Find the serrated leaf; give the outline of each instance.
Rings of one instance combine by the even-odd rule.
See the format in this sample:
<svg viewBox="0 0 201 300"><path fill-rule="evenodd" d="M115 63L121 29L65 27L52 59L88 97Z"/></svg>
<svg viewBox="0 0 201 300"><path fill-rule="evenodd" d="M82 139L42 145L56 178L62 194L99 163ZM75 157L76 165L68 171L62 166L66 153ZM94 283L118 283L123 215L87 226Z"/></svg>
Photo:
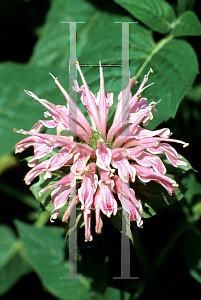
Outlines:
<svg viewBox="0 0 201 300"><path fill-rule="evenodd" d="M66 101L58 88L54 90L54 84L52 79L48 74L50 70L56 77L60 75L60 82L68 92L69 53L68 48L69 33L67 24L60 24L61 20L67 19L72 21L83 16L85 24L78 24L78 31L77 44L80 63L88 63L97 64L100 59L102 63L111 64L121 63L121 37L122 25L112 23L118 20L120 16L98 10L88 2L77 0L72 3L62 0L55 0L52 4L45 26L44 34L37 43L34 53L29 65L23 65L12 63L4 63L0 65L0 86L1 90L0 123L0 137L3 142L0 151L0 155L13 151L16 143L25 137L13 132L13 128L29 130L39 119L43 119L44 107L32 99L22 91L25 89L30 90L38 96L56 104L65 105ZM154 115L154 119L149 123L148 128L152 129L162 122L174 117L181 100L192 84L198 71L198 65L195 52L187 42L179 40L171 40L172 36L166 38L155 44L151 32L138 24L130 24L130 48L131 76L135 76L140 82L151 66L155 73L148 80L156 83L144 91L142 96L148 98L149 102L163 99L157 106L158 114ZM114 92L114 104L111 108L109 116L113 115L118 95L121 90L121 67L104 67L105 87L106 92ZM99 89L99 68L83 68L83 72L91 90L96 93ZM77 102L80 109L86 113L79 98ZM133 21L130 17L121 16L123 21ZM72 14L76 7L80 7L76 14Z"/></svg>
<svg viewBox="0 0 201 300"><path fill-rule="evenodd" d="M137 78L140 84L144 75L149 71L150 67L154 70L154 73L150 75L149 82L154 82L154 84L143 92L142 97L147 97L149 102L153 101L158 102L161 98L161 102L156 107L158 113L154 115L153 120L149 121L148 129L153 129L163 121L167 121L170 117L174 118L180 103L184 96L192 85L198 72L198 64L196 55L192 47L187 42L179 40L164 39L155 45L149 31L143 29L138 24L130 28L130 41L131 49L130 53L131 65L131 76ZM114 101L114 105L110 108L109 117L113 116L116 106L117 100L117 96L120 91L120 83L119 76L113 68L104 68L104 74L106 90L108 92L119 91L115 94ZM94 68L88 68L83 70L89 86L93 92L97 92L99 88L99 72ZM133 94L139 86L139 84L133 88ZM141 37L137 34L144 33ZM147 44L143 44L146 39ZM148 34L146 38L144 34Z"/></svg>
<svg viewBox="0 0 201 300"><path fill-rule="evenodd" d="M66 101L59 89L54 89L55 85L53 79L48 74L50 70L56 76L60 75L61 77L60 81L64 83L64 87L68 86L66 77L68 73L64 70L60 70L53 68L41 68L33 66L32 67L21 64L11 63L2 63L0 66L0 87L1 91L0 108L0 136L1 140L0 155L14 151L14 147L17 142L25 138L26 136L13 132L13 128L28 130L30 130L39 119L44 119L44 113L47 109L35 100L24 93L24 89L32 91L35 94L40 98L44 99L45 98L49 101L55 104L66 105Z"/></svg>
<svg viewBox="0 0 201 300"><path fill-rule="evenodd" d="M154 81L154 85L149 88L145 91L145 96L151 101L157 101L161 98L161 101L156 107L158 112L154 117L148 124L147 128L152 130L163 121L167 121L170 117L174 118L180 103L184 96L192 85L198 72L198 63L196 55L193 49L190 44L185 41L179 40L170 40L160 48L158 44L155 50L158 48L157 52L152 57L149 62L149 66L154 70L154 74L150 76L152 81ZM156 93L156 88L158 90ZM160 98L156 98L159 96ZM163 41L159 42L162 43Z"/></svg>
<svg viewBox="0 0 201 300"><path fill-rule="evenodd" d="M54 226L50 227L36 228L30 225L28 225L18 220L15 221L15 222L24 246L26 254L31 266L32 266L49 292L59 299L66 300L78 300L76 299L85 300L90 299L90 284L88 279L81 278L75 279L60 279L60 277L69 277L69 263L65 260L66 252L64 230ZM77 277L82 277L79 273Z"/></svg>
<svg viewBox="0 0 201 300"><path fill-rule="evenodd" d="M44 35L36 45L30 64L37 64L38 66L47 65L54 65L59 67L68 69L69 65L69 24L61 23L62 22L86 22L84 23L77 24L77 53L78 61L85 64L89 63L98 64L99 60L104 63L109 60L111 64L114 63L118 60L121 61L121 28L117 29L119 25L117 24L113 24L114 21L119 21L119 14L111 14L98 9L88 1L76 0L72 2L61 0L54 0L47 16L46 23L44 27ZM132 21L131 19L122 15L121 20L128 20Z"/></svg>
<svg viewBox="0 0 201 300"><path fill-rule="evenodd" d="M172 35L176 37L179 36L196 36L201 35L201 24L195 12L191 11L187 11L180 15L179 17L176 21L174 27L174 28L171 33L172 33Z"/></svg>
<svg viewBox="0 0 201 300"><path fill-rule="evenodd" d="M153 1L147 0L113 0L127 10L135 17L145 24L151 29L160 33L166 33L170 30L171 26L171 24L175 19L176 18L174 10L171 5L167 2L163 0L151 0Z"/></svg>

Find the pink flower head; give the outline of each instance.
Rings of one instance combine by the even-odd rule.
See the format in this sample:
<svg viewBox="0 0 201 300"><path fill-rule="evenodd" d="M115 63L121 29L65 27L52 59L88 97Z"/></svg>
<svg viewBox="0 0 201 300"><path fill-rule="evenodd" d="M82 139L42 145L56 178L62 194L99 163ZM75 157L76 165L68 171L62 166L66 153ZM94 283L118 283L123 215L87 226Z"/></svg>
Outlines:
<svg viewBox="0 0 201 300"><path fill-rule="evenodd" d="M174 167L185 164L174 148L166 142L174 142L188 146L184 142L170 138L170 130L166 128L153 131L145 129L141 124L146 125L153 117L152 110L156 113L155 107L156 101L148 104L146 98L139 98L148 79L148 73L136 93L133 97L130 89L138 82L132 77L126 89L119 94L116 112L111 127L107 128L107 118L109 109L113 103L113 93L105 93L103 71L100 63L100 89L96 97L89 89L78 63L76 65L83 83L80 88L75 80L74 90L81 94L81 100L90 117L91 125L87 120L84 115L75 104L56 78L52 75L56 85L62 92L66 99L66 106L53 104L43 99L38 98L33 92L24 91L36 100L46 108L45 116L49 120L39 120L30 131L16 131L29 136L15 146L16 153L21 152L31 146L34 146L34 156L29 162L31 169L25 177L26 184L30 184L37 176L44 174L44 179L50 178L60 169L65 175L57 182L44 188L39 192L42 193L53 188L51 195L54 208L51 215L51 222L58 216L60 208L68 204L66 211L63 216L63 222L67 221L74 206L79 206L83 212L85 228L85 241L92 241L91 228L91 215L95 209L96 223L96 232L101 233L104 215L109 218L116 214L120 205L130 216L130 221L136 221L138 227L142 227L142 220L143 202L138 197L134 188L129 186L130 183L140 182L144 184L154 181L165 188L171 196L177 188L177 183L171 178L166 175L166 168L161 157L165 156ZM40 133L43 127L56 129L56 135ZM71 136L63 135L62 131L72 132L70 124L77 130ZM123 92L129 105L122 109L122 96ZM121 127L129 112L129 126Z"/></svg>

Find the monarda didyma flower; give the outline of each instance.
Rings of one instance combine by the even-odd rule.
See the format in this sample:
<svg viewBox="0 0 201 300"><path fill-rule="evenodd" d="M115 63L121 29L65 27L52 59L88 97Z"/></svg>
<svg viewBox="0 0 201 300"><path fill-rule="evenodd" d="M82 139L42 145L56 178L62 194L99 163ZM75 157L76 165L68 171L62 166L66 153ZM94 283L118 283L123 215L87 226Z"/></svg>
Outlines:
<svg viewBox="0 0 201 300"><path fill-rule="evenodd" d="M153 117L152 108L156 114L155 108L156 102L147 104L147 99L140 96L148 79L148 73L145 77L136 94L132 97L131 90L132 86L136 84L136 80L132 78L124 92L123 100L121 92L118 97L118 102L112 126L107 129L107 119L109 108L113 103L113 93L105 94L104 87L103 69L100 64L100 89L96 97L89 89L78 63L77 67L84 85L80 89L76 80L74 90L81 94L81 100L89 115L91 125L55 77L51 75L67 100L67 106L55 105L43 99L39 99L36 95L29 91L24 91L39 102L48 110L45 115L49 120L39 120L30 131L20 130L16 131L29 136L15 146L16 153L22 152L30 146L34 146L34 157L27 163L32 168L25 177L25 183L30 184L34 178L44 173L44 179L51 178L53 171L66 170L66 174L57 182L43 189L40 193L55 187L51 194L51 198L54 208L51 214L51 221L57 218L60 208L68 203L68 198L72 198L62 218L64 222L68 219L73 206L78 205L83 212L85 228L85 241L92 241L91 228L91 218L92 210L95 210L96 222L96 232L101 233L103 224L102 213L109 218L117 213L118 207L122 207L130 216L130 221L136 221L138 227L142 226L142 213L143 207L141 201L136 198L135 190L129 185L137 179L144 183L154 181L163 186L170 195L177 189L177 183L166 175L166 168L160 157L162 152L174 167L185 164L174 148L166 142L182 143L184 147L188 144L178 140L170 139L170 130L166 128L153 131L142 128L140 124L146 125ZM125 123L126 113L122 107L122 101L129 103L130 126L121 127ZM44 126L48 128L56 128L57 135L39 133ZM69 123L77 131L66 136L65 132L71 130ZM48 159L44 156L51 155ZM55 149L57 153L51 153Z"/></svg>

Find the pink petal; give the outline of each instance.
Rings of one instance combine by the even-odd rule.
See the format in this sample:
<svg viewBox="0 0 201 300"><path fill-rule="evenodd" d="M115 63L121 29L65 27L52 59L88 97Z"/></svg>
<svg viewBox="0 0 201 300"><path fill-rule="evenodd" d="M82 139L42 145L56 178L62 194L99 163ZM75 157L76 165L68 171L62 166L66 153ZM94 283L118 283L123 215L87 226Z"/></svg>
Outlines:
<svg viewBox="0 0 201 300"><path fill-rule="evenodd" d="M73 165L71 169L72 172L76 175L77 179L81 179L84 172L85 172L85 169L88 159L89 161L90 155L85 156L84 154L84 157L81 153L77 153L74 157L74 161Z"/></svg>
<svg viewBox="0 0 201 300"><path fill-rule="evenodd" d="M117 212L117 203L113 195L113 193L111 187L111 186L105 184L104 182L100 181L99 186L97 189L97 197L98 205L103 213L108 217L110 217L113 212L114 216Z"/></svg>
<svg viewBox="0 0 201 300"><path fill-rule="evenodd" d="M62 220L63 222L67 221L68 217L69 219L70 213L70 212L72 209L76 204L79 200L78 195L75 195L71 201L70 202L66 211L63 216Z"/></svg>
<svg viewBox="0 0 201 300"><path fill-rule="evenodd" d="M136 157L136 162L140 165L146 167L153 167L154 171L160 173L164 175L166 173L166 169L160 158L156 155L151 155L145 152L143 152L137 159Z"/></svg>
<svg viewBox="0 0 201 300"><path fill-rule="evenodd" d="M97 144L97 148L96 153L97 158L96 165L102 169L108 171L112 170L111 169L109 165L110 165L112 154L110 149L106 147L103 140L99 140Z"/></svg>
<svg viewBox="0 0 201 300"><path fill-rule="evenodd" d="M166 143L162 143L157 146L158 147L153 148L149 148L147 149L150 153L155 154L157 154L161 152L165 154L170 163L175 167L177 167L179 165L186 165L188 164L178 159L180 158L180 157L177 152L173 147Z"/></svg>
<svg viewBox="0 0 201 300"><path fill-rule="evenodd" d="M142 92L144 88L144 86L148 80L149 73L152 72L153 72L151 68L147 75L145 75L143 80L138 90L135 95L131 98L130 103L130 110L131 114L133 112L137 112L138 108L138 103L139 97L140 97Z"/></svg>
<svg viewBox="0 0 201 300"><path fill-rule="evenodd" d="M50 178L51 176L51 172L57 170L67 163L72 158L72 154L69 154L68 151L67 152L65 148L63 148L49 159L44 161L29 171L25 177L25 183L29 185L34 178L45 172L46 172L46 178Z"/></svg>
<svg viewBox="0 0 201 300"><path fill-rule="evenodd" d="M136 113L135 117L135 121L127 128L124 131L119 137L117 137L113 145L113 148L119 147L122 144L127 142L131 137L131 136L135 134L138 128L138 126L143 119L151 109L150 107L145 108L147 109L143 109Z"/></svg>
<svg viewBox="0 0 201 300"><path fill-rule="evenodd" d="M101 210L99 204L99 198L100 192L100 188L98 188L94 197L95 214L96 218L96 225L95 229L98 234L100 234L102 230L103 224L103 222L101 216Z"/></svg>
<svg viewBox="0 0 201 300"><path fill-rule="evenodd" d="M89 213L88 214L85 210L84 212L84 216L85 232L85 242L92 241L93 239L92 235L91 234L91 212Z"/></svg>
<svg viewBox="0 0 201 300"><path fill-rule="evenodd" d="M129 182L129 177L130 177L132 182L136 181L135 180L135 176L136 172L135 173L135 168L131 165L130 164L125 156L121 153L117 153L115 154L117 155L112 155L112 159L111 163L114 168L118 169L118 174L120 178L121 178L123 182ZM113 154L113 152L111 153Z"/></svg>
<svg viewBox="0 0 201 300"><path fill-rule="evenodd" d="M82 204L81 209L82 209L87 213L91 213L91 210L93 202L94 195L96 188L95 183L94 185L94 180L89 177L85 175L83 175L82 179L82 183L80 188L78 189L78 193L80 201Z"/></svg>
<svg viewBox="0 0 201 300"><path fill-rule="evenodd" d="M95 100L92 95L90 91L83 75L80 67L78 62L77 61L76 66L80 74L85 90L84 90L86 95L87 101L86 107L89 112L92 116L96 125L98 132L101 132L100 120L99 119L98 112L97 108L95 104Z"/></svg>
<svg viewBox="0 0 201 300"><path fill-rule="evenodd" d="M122 204L122 208L130 215L130 221L137 221L137 226L142 226L142 219L141 221L142 213L142 205L136 200L134 191L132 190L134 189L129 188L128 184L125 183L116 175L115 174L113 178L115 183L114 189L116 192L118 196L118 197Z"/></svg>
<svg viewBox="0 0 201 300"><path fill-rule="evenodd" d="M59 88L61 90L67 101L67 104L71 106L70 112L71 111L73 113L71 117L74 122L79 122L80 125L84 127L89 136L92 137L92 133L91 128L88 122L82 113L79 109L74 103L73 101L65 90L61 85L58 80L58 78L56 78L51 74L50 74L53 78L55 82L55 83Z"/></svg>
<svg viewBox="0 0 201 300"><path fill-rule="evenodd" d="M133 78L132 78L129 83L126 89L119 94L118 98L118 102L117 107L114 118L113 123L108 132L107 138L107 142L110 142L114 136L115 134L119 133L119 130L122 130L122 122L125 122L127 117L127 115L128 117L130 112L125 110L125 108L122 112L123 103L122 105L122 92L126 93L125 94L124 96L124 100L128 101L131 99L131 95L132 96L130 91L132 87L136 82L137 81ZM129 108L129 107L130 106L126 107Z"/></svg>
<svg viewBox="0 0 201 300"><path fill-rule="evenodd" d="M150 168L148 168L141 166L135 164L136 172L137 175L140 180L144 182L148 182L152 180L160 184L167 190L170 195L174 192L178 185L177 184L175 181L168 177L159 173L157 173Z"/></svg>
<svg viewBox="0 0 201 300"><path fill-rule="evenodd" d="M52 202L54 207L54 208L51 214L51 221L56 218L59 212L59 209L65 205L71 193L71 189L68 188L68 187L61 185L51 193Z"/></svg>

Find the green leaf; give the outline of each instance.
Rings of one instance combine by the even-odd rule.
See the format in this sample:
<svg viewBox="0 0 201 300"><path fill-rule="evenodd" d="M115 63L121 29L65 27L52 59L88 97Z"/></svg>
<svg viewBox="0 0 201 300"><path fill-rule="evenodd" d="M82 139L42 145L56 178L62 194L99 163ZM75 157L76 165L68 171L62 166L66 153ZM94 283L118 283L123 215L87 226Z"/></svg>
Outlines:
<svg viewBox="0 0 201 300"><path fill-rule="evenodd" d="M105 292L103 296L97 299L98 300L114 300L112 299L119 300L127 300L132 299L129 297L131 297L130 293L123 291L121 291L117 289L112 287L108 287Z"/></svg>
<svg viewBox="0 0 201 300"><path fill-rule="evenodd" d="M171 32L173 36L196 36L201 35L201 24L195 12L191 11L187 11L180 15L179 17L175 22L173 31Z"/></svg>
<svg viewBox="0 0 201 300"><path fill-rule="evenodd" d="M14 233L13 232L7 225L0 225L0 238L1 242L0 247L0 269L3 268L4 264L5 266L9 260L12 259L19 250L19 243L18 243Z"/></svg>
<svg viewBox="0 0 201 300"><path fill-rule="evenodd" d="M66 101L59 89L54 88L55 85L53 79L48 74L50 70L49 68L43 68L32 66L32 67L21 64L11 63L2 63L0 66L0 87L1 91L0 114L0 136L1 142L0 155L14 151L14 147L17 142L25 138L27 136L13 132L13 128L28 130L30 130L39 119L44 119L44 113L47 109L39 103L29 96L25 94L24 89L32 91L35 94L40 98L46 99L56 104L66 105ZM57 71L59 70L51 67L51 72L56 76L61 75L61 84L63 81L66 88L65 79L67 84L67 72L63 70Z"/></svg>
<svg viewBox="0 0 201 300"><path fill-rule="evenodd" d="M201 195L201 185L196 179L196 178L195 174L191 172L192 173L185 174L187 175L183 177L182 180L183 185L187 188L187 190L185 194L185 199L186 199L189 206L192 206L193 202L193 197L197 195Z"/></svg>
<svg viewBox="0 0 201 300"><path fill-rule="evenodd" d="M183 250L185 255L190 274L193 278L201 284L201 251L200 253L201 245L201 232L197 230L196 232L192 233L187 237L183 246Z"/></svg>
<svg viewBox="0 0 201 300"><path fill-rule="evenodd" d="M147 0L113 0L117 3L130 12L131 14L153 30L158 32L161 33L167 33L171 28L172 24L171 24L175 19L176 18L175 13L171 5L167 2L163 0L151 0L153 1Z"/></svg>
<svg viewBox="0 0 201 300"><path fill-rule="evenodd" d="M66 260L65 234L63 229L54 226L38 228L28 225L18 220L15 221L15 222L24 246L26 254L31 266L32 266L49 292L59 299L66 300L78 300L76 299L85 300L90 299L90 284L88 279L81 278L75 279L60 279L60 277L69 277L69 264ZM83 277L79 273L77 277Z"/></svg>
<svg viewBox="0 0 201 300"><path fill-rule="evenodd" d="M185 41L179 40L170 40L165 44L165 40L161 40L151 54L151 59L146 61L146 65L150 66L153 70L154 74L150 76L151 81L153 80L155 84L146 90L143 94L151 101L157 101L161 98L161 102L156 107L158 113L154 116L153 120L149 121L148 129L153 129L163 121L167 121L170 117L174 118L180 103L184 96L192 85L198 72L198 63L196 54L190 44Z"/></svg>
<svg viewBox="0 0 201 300"><path fill-rule="evenodd" d="M156 107L158 113L154 116L153 120L149 121L148 129L153 129L163 121L167 121L170 117L174 118L180 103L184 96L192 85L198 72L198 64L196 55L192 47L187 42L179 40L172 40L171 36L160 41L159 43L155 44L149 31L136 24L130 27L130 48L131 76L137 78L140 84L143 79L143 76L152 68L154 73L149 75L149 83L155 82L154 84L143 92L141 96L148 98L149 102L153 101L158 102L161 98L161 102ZM116 107L117 100L117 96L120 91L120 76L114 68L104 68L104 74L106 90L108 92L118 91L114 97L114 105L110 108L109 119L113 115ZM99 88L99 71L95 68L85 68L83 72L90 88L93 92L97 92ZM139 86L139 83L133 89L133 95Z"/></svg>
<svg viewBox="0 0 201 300"><path fill-rule="evenodd" d="M0 296L6 294L22 277L32 272L32 270L26 261L25 261L20 253L17 253L14 258L7 263L7 265L2 268L0 272Z"/></svg>
<svg viewBox="0 0 201 300"><path fill-rule="evenodd" d="M69 30L68 24L60 24L61 20L68 21L82 20L87 23L77 25L77 49L79 63L90 64L97 64L100 59L103 64L121 64L121 54L122 48L121 41L122 25L112 23L119 20L119 15L112 14L98 10L88 2L77 0L72 3L64 0L54 0L44 27L44 34L37 43L29 65L23 65L12 63L1 63L0 68L0 86L1 90L0 115L0 137L2 141L0 155L14 151L14 145L25 137L13 132L13 128L30 130L37 121L44 118L43 114L46 109L23 92L24 89L29 90L41 98L45 98L55 104L65 105L66 101L59 89L55 89L53 80L48 74L50 70L55 76L60 76L60 82L68 92L69 66ZM153 39L152 32L137 24L130 24L130 48L131 76L135 76L140 82L151 67L155 71L150 76L149 81L156 83L144 91L142 96L147 97L149 102L163 99L157 106L158 114L154 115L154 119L149 123L148 128L152 129L162 122L174 117L181 100L192 85L198 70L198 64L195 52L187 42L179 40L172 40L173 35L163 39L156 44ZM105 88L106 92L114 92L114 103L109 112L110 120L114 113L118 95L121 90L121 67L104 67ZM96 93L99 89L99 68L83 68L84 75L92 92ZM80 109L86 112L78 96L77 102ZM130 17L121 16L122 21L133 21ZM74 15L73 11L78 11Z"/></svg>
<svg viewBox="0 0 201 300"><path fill-rule="evenodd" d="M0 225L0 238L1 242L0 247L0 295L2 295L9 291L13 286L21 277L25 275L31 271L30 268L25 260L24 260L19 252L21 248L21 244L19 240L17 240L13 231L6 225Z"/></svg>
<svg viewBox="0 0 201 300"><path fill-rule="evenodd" d="M40 66L45 65L54 65L68 70L69 64L69 24L60 22L73 22L78 21L83 23L77 24L77 53L78 61L85 64L89 63L98 64L99 60L105 63L105 60L109 60L111 64L117 60L121 61L121 28L117 29L119 24L113 24L113 21L119 21L119 15L110 14L98 9L88 1L76 0L72 2L61 0L54 0L48 14L46 23L44 27L44 34L43 36L36 45L30 64L36 64ZM123 20L131 20L130 18L123 16ZM79 58L83 55L83 59ZM101 56L98 54L102 52Z"/></svg>
<svg viewBox="0 0 201 300"><path fill-rule="evenodd" d="M184 12L188 10L192 10L194 7L196 0L179 0L177 3L177 7L178 15L180 15Z"/></svg>

